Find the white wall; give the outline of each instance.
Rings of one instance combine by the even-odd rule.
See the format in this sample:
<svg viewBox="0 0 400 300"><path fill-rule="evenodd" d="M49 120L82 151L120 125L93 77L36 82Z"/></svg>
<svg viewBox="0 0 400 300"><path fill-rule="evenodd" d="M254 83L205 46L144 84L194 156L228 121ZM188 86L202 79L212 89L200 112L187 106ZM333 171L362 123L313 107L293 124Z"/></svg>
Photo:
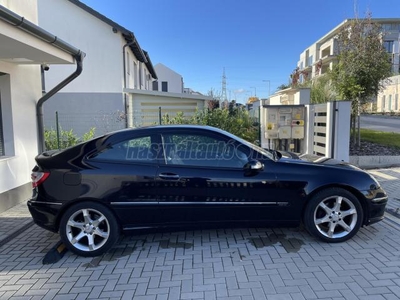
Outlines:
<svg viewBox="0 0 400 300"><path fill-rule="evenodd" d="M29 183L31 171L34 165L34 158L37 154L38 145L37 144L36 109L36 102L41 96L40 69L38 66L27 66L17 65L0 61L0 72L7 74L0 76L0 93L2 109L3 132L5 143L5 156L0 157L0 194L7 191ZM37 15L36 0L0 0L0 5L4 6L34 23L37 23Z"/></svg>
<svg viewBox="0 0 400 300"><path fill-rule="evenodd" d="M28 20L33 23L37 24L37 0L28 0L30 1L24 0L0 0L0 5L4 6L10 10L21 16L23 16Z"/></svg>
<svg viewBox="0 0 400 300"><path fill-rule="evenodd" d="M45 29L60 37L64 40L87 54L83 64L83 72L77 79L60 91L62 92L122 92L123 84L123 56L122 52L123 42L120 33L114 33L111 27L107 24L66 0L38 0L38 11L39 25ZM46 75L46 90L49 90L68 76L75 70L76 66L60 66L52 65Z"/></svg>
<svg viewBox="0 0 400 300"><path fill-rule="evenodd" d="M152 90L152 83L153 79L149 72L145 63L139 61L135 56L130 48L126 46L125 54L125 58L126 70L125 68L126 76L126 85L124 85L124 88L136 89L145 90ZM127 43L121 36L121 44Z"/></svg>
<svg viewBox="0 0 400 300"><path fill-rule="evenodd" d="M37 154L38 147L37 142L36 102L41 96L40 70L39 66L24 66L11 64L0 61L0 72L5 73L9 75L0 76L0 87L2 107L3 122L6 144L6 156L0 158L0 193L20 186L30 182L31 169L35 166L34 158Z"/></svg>
<svg viewBox="0 0 400 300"><path fill-rule="evenodd" d="M162 91L162 82L164 81L168 82L168 92L171 93L183 93L183 81L182 76L164 65L160 63L159 63L154 66L158 79L158 91Z"/></svg>

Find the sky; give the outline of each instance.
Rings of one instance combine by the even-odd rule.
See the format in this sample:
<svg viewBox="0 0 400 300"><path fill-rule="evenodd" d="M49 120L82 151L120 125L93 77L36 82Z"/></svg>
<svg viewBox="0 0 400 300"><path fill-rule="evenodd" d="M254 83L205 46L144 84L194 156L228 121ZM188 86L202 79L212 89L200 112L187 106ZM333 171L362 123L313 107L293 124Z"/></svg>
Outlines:
<svg viewBox="0 0 400 300"><path fill-rule="evenodd" d="M279 85L288 83L290 74L295 69L301 53L329 31L348 18L364 17L367 12L371 12L373 18L400 18L400 0L394 0L269 0L111 0L81 0L81 1L134 33L142 49L147 51L153 64L161 63L183 76L184 86L205 94L212 90L217 94L222 93L222 76L225 68L227 98L244 104L250 96L265 98L274 93Z"/></svg>

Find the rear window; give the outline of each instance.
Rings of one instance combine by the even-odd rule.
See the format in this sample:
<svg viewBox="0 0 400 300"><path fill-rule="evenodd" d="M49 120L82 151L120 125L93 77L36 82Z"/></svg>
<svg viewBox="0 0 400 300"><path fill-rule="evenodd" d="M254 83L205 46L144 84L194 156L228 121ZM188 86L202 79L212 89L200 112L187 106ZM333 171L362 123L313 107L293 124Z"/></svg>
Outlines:
<svg viewBox="0 0 400 300"><path fill-rule="evenodd" d="M94 160L104 160L120 162L135 162L156 163L157 155L157 151L158 147L152 144L151 136L146 136L127 140L111 145L103 150L92 155L89 159Z"/></svg>

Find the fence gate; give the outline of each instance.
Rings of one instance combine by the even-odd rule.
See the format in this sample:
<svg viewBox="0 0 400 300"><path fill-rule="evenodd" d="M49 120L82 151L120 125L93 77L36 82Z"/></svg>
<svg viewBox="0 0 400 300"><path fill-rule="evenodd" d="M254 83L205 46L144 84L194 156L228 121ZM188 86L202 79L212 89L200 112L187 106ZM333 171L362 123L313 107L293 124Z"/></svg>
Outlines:
<svg viewBox="0 0 400 300"><path fill-rule="evenodd" d="M312 150L314 154L327 157L331 157L330 149L329 145L330 143L330 139L331 135L329 131L330 129L329 127L330 121L328 117L328 103L324 104L314 105L313 116L313 125L314 129Z"/></svg>
<svg viewBox="0 0 400 300"><path fill-rule="evenodd" d="M307 105L308 109L308 136L307 145L308 145L306 153L311 154L338 159L338 160L349 161L349 150L350 128L350 117L351 101L333 101L323 104Z"/></svg>

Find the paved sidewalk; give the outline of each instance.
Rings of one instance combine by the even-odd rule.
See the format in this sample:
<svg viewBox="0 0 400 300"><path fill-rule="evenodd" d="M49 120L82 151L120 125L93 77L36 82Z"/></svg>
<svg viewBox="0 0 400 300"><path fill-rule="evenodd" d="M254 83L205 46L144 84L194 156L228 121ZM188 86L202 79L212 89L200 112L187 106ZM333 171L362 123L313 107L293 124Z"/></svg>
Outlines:
<svg viewBox="0 0 400 300"><path fill-rule="evenodd" d="M107 254L96 258L78 257L68 252L58 263L43 266L42 259L47 252L58 240L58 235L46 231L35 225L31 226L0 248L0 299L204 299L267 299L272 300L285 299L363 299L380 300L400 299L400 227L395 214L388 214L384 221L364 228L350 241L338 244L328 244L317 241L301 228L294 229L278 228L273 229L265 228L206 230L126 236ZM370 170L390 195L389 208L395 212L400 206L400 168ZM7 238L8 233L30 224L30 216L24 203L0 215L0 239Z"/></svg>
<svg viewBox="0 0 400 300"><path fill-rule="evenodd" d="M27 228L34 225L33 221L29 212L26 202L23 202L18 205L13 207L5 212L0 213L0 247L15 236L19 234Z"/></svg>

